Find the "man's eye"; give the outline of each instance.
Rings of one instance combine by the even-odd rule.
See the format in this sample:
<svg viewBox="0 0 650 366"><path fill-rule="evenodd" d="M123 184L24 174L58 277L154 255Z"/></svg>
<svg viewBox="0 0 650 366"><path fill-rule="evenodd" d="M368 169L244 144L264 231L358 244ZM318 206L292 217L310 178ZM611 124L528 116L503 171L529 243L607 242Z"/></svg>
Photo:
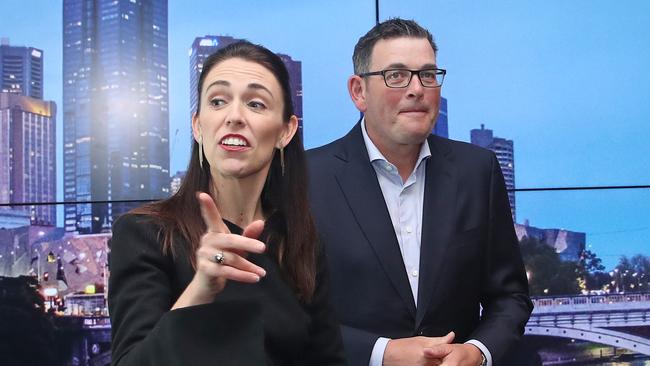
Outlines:
<svg viewBox="0 0 650 366"><path fill-rule="evenodd" d="M395 70L387 73L386 76L387 79L401 79L405 78L405 72L400 70Z"/></svg>
<svg viewBox="0 0 650 366"><path fill-rule="evenodd" d="M420 77L424 79L431 80L435 80L436 78L436 73L433 71L421 71L420 73Z"/></svg>

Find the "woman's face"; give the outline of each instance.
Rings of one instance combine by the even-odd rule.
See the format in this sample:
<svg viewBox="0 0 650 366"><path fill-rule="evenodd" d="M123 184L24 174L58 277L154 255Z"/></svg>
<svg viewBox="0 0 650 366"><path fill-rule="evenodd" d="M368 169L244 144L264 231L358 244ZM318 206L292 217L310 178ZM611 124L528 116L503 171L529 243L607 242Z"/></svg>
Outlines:
<svg viewBox="0 0 650 366"><path fill-rule="evenodd" d="M208 72L202 87L200 113L194 116L192 123L194 138L198 141L202 135L204 154L211 167L212 177L244 178L258 174L266 178L274 153L274 149L286 146L294 135L297 128L297 119L293 115L288 123L283 122L283 94L279 83L273 74L262 65L239 58L230 58L216 65Z"/></svg>

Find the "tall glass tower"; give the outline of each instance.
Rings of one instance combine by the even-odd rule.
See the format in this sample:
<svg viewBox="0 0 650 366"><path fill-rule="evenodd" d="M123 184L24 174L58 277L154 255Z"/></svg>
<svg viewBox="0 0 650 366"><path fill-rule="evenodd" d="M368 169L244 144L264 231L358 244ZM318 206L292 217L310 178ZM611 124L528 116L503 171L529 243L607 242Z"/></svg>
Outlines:
<svg viewBox="0 0 650 366"><path fill-rule="evenodd" d="M189 51L190 63L190 115L192 115L196 112L198 103L198 83L200 74L203 68L203 64L210 55L219 49L241 40L228 36L213 36L207 35L204 37L196 37Z"/></svg>
<svg viewBox="0 0 650 366"><path fill-rule="evenodd" d="M64 200L75 204L65 204L65 230L83 233L98 232L109 227L115 218L133 207L132 203L111 201L164 198L169 195L169 153L167 0L63 0L63 72Z"/></svg>

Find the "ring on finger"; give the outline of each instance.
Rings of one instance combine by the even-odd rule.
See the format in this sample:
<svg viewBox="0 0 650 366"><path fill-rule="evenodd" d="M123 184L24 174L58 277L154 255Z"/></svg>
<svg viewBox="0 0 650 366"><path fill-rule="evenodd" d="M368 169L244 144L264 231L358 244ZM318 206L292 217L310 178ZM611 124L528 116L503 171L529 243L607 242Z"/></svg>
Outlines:
<svg viewBox="0 0 650 366"><path fill-rule="evenodd" d="M223 251L219 251L213 258L214 262L218 264L224 264L225 260L224 252Z"/></svg>

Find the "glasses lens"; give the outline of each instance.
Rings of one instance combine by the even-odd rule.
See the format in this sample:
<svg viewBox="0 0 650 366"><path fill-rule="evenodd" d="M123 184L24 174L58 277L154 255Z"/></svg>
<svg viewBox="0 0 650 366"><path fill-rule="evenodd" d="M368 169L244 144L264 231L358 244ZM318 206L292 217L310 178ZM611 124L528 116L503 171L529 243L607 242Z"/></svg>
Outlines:
<svg viewBox="0 0 650 366"><path fill-rule="evenodd" d="M431 69L429 70L421 70L419 73L419 77L422 84L426 87L437 87L441 85L444 77L444 72L440 70Z"/></svg>
<svg viewBox="0 0 650 366"><path fill-rule="evenodd" d="M384 76L386 84L390 87L403 87L408 84L411 77L411 72L408 70L395 69L397 70L387 70L384 72Z"/></svg>

